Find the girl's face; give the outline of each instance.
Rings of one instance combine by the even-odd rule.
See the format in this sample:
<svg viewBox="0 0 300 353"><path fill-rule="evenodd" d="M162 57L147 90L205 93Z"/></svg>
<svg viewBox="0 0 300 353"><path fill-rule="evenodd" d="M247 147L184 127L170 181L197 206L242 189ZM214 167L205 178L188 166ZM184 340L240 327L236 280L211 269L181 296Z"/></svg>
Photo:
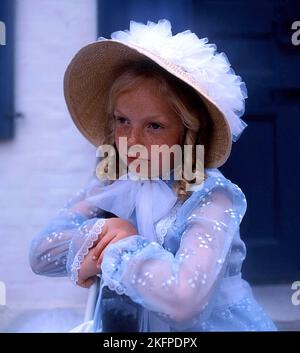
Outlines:
<svg viewBox="0 0 300 353"><path fill-rule="evenodd" d="M182 146L184 134L184 126L181 119L171 108L164 98L158 95L157 90L157 84L154 80L148 79L144 79L142 83L135 88L118 95L114 109L115 123L115 140L116 146L119 152L119 138L123 137L127 138L128 149L126 154L131 146L138 144L146 147L148 154L148 177L150 177L151 165L154 161L155 155L151 151L151 145L166 145L170 147L177 144ZM159 175L162 175L162 164L162 156L159 152ZM174 169L174 161L173 154L170 155L170 168ZM127 161L122 160L129 165L135 158L127 158ZM138 154L137 158L141 159L144 157ZM140 173L139 167L135 170Z"/></svg>

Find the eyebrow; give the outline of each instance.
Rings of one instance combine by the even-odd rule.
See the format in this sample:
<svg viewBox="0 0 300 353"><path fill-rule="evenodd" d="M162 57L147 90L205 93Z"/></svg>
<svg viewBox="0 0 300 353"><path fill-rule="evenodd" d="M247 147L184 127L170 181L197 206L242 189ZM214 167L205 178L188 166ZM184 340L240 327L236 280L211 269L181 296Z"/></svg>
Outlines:
<svg viewBox="0 0 300 353"><path fill-rule="evenodd" d="M156 115L145 117L145 119L151 119L155 118L162 117L159 113L158 115ZM126 114L123 114L120 110L116 109L115 108L114 113L117 113L127 118L128 118Z"/></svg>

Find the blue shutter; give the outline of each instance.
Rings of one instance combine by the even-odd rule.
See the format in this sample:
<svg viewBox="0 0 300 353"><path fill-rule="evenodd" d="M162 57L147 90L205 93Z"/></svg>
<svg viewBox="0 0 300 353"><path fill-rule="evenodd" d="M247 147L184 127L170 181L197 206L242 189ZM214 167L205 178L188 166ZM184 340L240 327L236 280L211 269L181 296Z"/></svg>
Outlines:
<svg viewBox="0 0 300 353"><path fill-rule="evenodd" d="M14 47L15 43L14 38L14 30L15 18L14 14L15 4L14 0L0 0L0 19L1 23L0 28L1 33L0 34L0 140L13 138L14 134L14 125L13 121L14 113ZM5 46L3 40L5 40Z"/></svg>

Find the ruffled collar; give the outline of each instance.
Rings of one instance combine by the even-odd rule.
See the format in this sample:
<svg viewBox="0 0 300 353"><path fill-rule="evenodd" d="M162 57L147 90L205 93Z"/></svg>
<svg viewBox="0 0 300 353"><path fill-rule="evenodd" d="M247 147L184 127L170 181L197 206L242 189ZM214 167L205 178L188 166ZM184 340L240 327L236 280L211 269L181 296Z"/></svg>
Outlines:
<svg viewBox="0 0 300 353"><path fill-rule="evenodd" d="M160 178L153 180L145 180L137 179L135 175L129 172L113 182L114 183L104 185L99 182L93 195L88 197L87 200L99 208L114 214L121 218L129 220L135 211L137 230L138 234L143 236L150 241L157 241L155 227L155 223L169 213L179 199L172 188L174 181L174 171L172 170L170 174L170 180ZM206 174L214 173L217 169L206 170ZM201 190L205 183L203 182L200 187Z"/></svg>
<svg viewBox="0 0 300 353"><path fill-rule="evenodd" d="M99 183L92 195L86 199L99 208L114 214L121 218L129 220L135 210L138 234L143 236L150 241L157 241L154 223L169 213L172 208L178 199L176 193L172 190L172 185L174 181L174 173L170 173L170 180L166 180L159 178L155 180L137 180L134 174L129 172L110 184L102 185Z"/></svg>

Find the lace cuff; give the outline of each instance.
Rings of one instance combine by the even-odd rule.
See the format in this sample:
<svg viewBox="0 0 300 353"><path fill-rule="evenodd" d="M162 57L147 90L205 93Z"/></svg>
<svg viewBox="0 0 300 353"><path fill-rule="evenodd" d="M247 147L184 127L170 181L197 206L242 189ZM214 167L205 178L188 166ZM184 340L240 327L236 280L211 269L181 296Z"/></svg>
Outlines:
<svg viewBox="0 0 300 353"><path fill-rule="evenodd" d="M101 266L103 282L109 289L114 291L120 295L124 294L129 295L128 290L128 282L126 285L126 279L124 280L126 270L128 270L128 265L134 258L137 259L142 254L145 258L149 258L160 249L160 245L156 242L150 242L140 235L133 235L122 239L115 243L108 246L105 252ZM136 278L136 274L133 274L133 278L130 284L135 284L135 282L141 283L141 278ZM136 297L135 301L141 304ZM147 254L144 254L145 250Z"/></svg>
<svg viewBox="0 0 300 353"><path fill-rule="evenodd" d="M75 285L77 284L78 278L78 272L85 257L88 253L90 248L92 247L94 243L98 238L102 231L103 225L105 224L106 218L99 218L90 230L88 235L83 244L75 256L71 268L71 273L70 278Z"/></svg>

